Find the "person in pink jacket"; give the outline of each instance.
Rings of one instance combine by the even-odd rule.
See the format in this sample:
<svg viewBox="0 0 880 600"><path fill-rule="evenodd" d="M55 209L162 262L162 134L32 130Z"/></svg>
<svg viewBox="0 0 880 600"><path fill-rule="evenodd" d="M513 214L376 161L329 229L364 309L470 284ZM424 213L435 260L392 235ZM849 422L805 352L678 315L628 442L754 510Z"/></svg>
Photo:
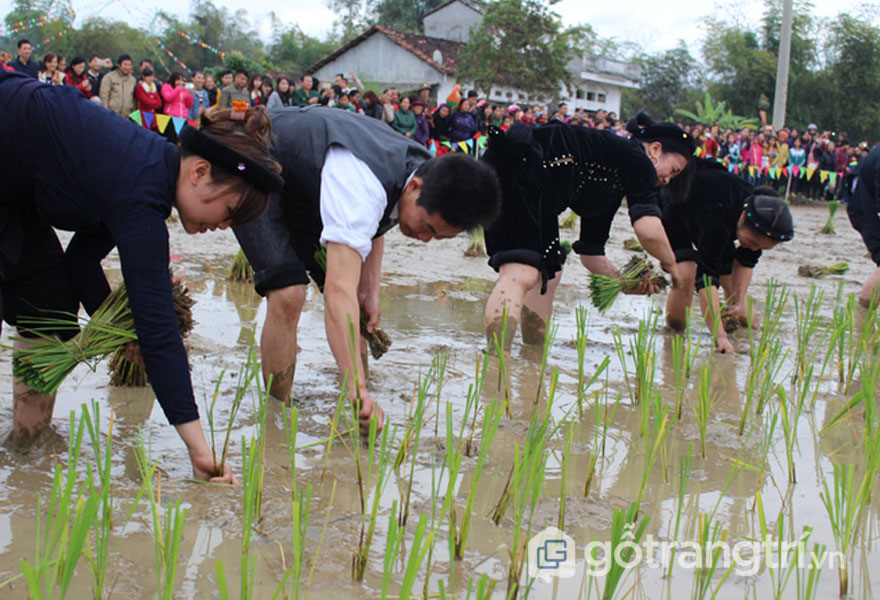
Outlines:
<svg viewBox="0 0 880 600"><path fill-rule="evenodd" d="M164 102L164 110L165 114L175 117L188 118L189 110L193 103L193 99L192 95L186 88L186 81L183 75L178 72L174 72L167 83L162 86L161 91L162 98Z"/></svg>

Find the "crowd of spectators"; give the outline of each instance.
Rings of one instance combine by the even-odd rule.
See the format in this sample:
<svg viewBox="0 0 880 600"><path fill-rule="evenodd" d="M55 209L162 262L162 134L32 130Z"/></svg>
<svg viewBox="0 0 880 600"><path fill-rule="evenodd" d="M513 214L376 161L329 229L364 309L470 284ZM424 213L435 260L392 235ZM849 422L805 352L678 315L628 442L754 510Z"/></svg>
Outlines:
<svg viewBox="0 0 880 600"><path fill-rule="evenodd" d="M728 128L723 130L716 124L681 125L696 140L699 155L721 161L731 172L737 173L755 185L770 185L783 192L805 196L810 199L835 199L846 202L852 193L858 174L860 161L872 150L867 141L853 142L845 132L820 131L816 124L810 123L804 132L792 127L784 127L778 130L768 124L758 127Z"/></svg>
<svg viewBox="0 0 880 600"><path fill-rule="evenodd" d="M515 123L541 125L554 120L629 136L624 124L615 113L599 110L591 113L579 107L570 113L567 103L559 102L551 112L538 103L523 106L488 101L472 90L462 95L458 86L446 101L438 103L432 96L432 88L427 83L407 94L392 86L378 92L366 89L354 73L336 75L333 82L320 82L309 73L301 76L250 74L244 69L218 71L217 75L196 70L189 80L182 72L173 72L166 83L158 80L150 60L141 60L136 74L131 56L121 54L115 62L92 54L88 60L78 56L68 60L49 51L37 63L29 40L19 40L16 57L0 51L0 68L22 72L48 84L75 86L83 95L125 117L136 111L153 115L162 114L177 118L196 119L202 109L212 107L229 108L237 101L269 108L315 105L339 109L381 120L401 134L438 151L476 151L465 143L486 134L491 126L506 130ZM858 174L858 163L871 150L867 142L852 144L845 133L835 134L810 124L804 132L786 126L778 131L769 126L722 130L717 124L680 125L696 140L699 155L716 159L755 185L769 185L814 199L848 199ZM155 129L158 121L150 118L142 121Z"/></svg>

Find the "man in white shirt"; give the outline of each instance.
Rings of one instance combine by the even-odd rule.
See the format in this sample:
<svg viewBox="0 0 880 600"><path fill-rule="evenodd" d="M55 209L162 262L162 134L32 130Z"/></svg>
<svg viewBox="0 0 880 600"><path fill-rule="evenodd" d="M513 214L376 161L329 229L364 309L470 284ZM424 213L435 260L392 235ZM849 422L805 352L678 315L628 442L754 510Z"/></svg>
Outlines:
<svg viewBox="0 0 880 600"><path fill-rule="evenodd" d="M277 398L289 401L296 359L296 328L304 304L309 275L323 288L325 303L325 329L340 374L349 381L352 402L359 402L361 424L366 428L373 417L381 428L384 413L367 390L360 355L351 357L349 324L354 324L355 348L360 348L359 315L362 307L368 318L368 332L380 323L379 290L384 233L398 224L404 235L424 241L455 236L465 229L488 225L500 211L500 186L492 168L461 153L433 159L425 148L401 136L377 120L364 119L346 111L328 111L310 107L271 112L273 124L272 152L284 168L285 189L271 201L268 212L255 222L234 231L255 272L255 288L269 299L261 341L264 378L273 378L270 393ZM326 247L325 266L321 257Z"/></svg>

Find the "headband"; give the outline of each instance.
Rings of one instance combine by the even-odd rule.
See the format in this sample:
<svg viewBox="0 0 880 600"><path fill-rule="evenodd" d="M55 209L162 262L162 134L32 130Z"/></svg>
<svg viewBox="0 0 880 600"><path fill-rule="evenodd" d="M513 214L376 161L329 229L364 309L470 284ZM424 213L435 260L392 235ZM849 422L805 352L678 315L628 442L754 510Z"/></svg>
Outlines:
<svg viewBox="0 0 880 600"><path fill-rule="evenodd" d="M185 125L179 135L180 142L189 151L208 160L219 167L231 173L238 175L263 192L276 193L284 187L284 181L282 177L226 145L221 143L190 125Z"/></svg>
<svg viewBox="0 0 880 600"><path fill-rule="evenodd" d="M792 239L794 234L793 222L790 210L784 201L775 196L765 195L750 195L744 202L744 210L746 218L753 227L760 233L774 240L781 241L788 241Z"/></svg>

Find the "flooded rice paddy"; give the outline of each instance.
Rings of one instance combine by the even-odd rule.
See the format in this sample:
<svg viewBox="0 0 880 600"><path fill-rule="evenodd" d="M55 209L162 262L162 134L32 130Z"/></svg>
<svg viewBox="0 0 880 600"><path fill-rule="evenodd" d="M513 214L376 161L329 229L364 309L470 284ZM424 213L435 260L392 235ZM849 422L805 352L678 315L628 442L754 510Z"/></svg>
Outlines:
<svg viewBox="0 0 880 600"><path fill-rule="evenodd" d="M221 598L218 560L231 597L239 597L244 571L252 598L265 598L293 596L289 575L302 548L301 590L313 598L433 597L478 597L477 582L486 575L482 597L508 598L511 563L521 564L519 598L831 598L840 595L839 556L828 556L819 569L797 568L798 551L779 547L810 533L802 549L837 552L844 541L850 597L875 597L880 590L878 535L877 473L858 489L875 456L865 448L875 425L876 388L865 384L878 360L873 342L857 357L854 343L828 353L838 292L857 293L873 267L843 211L837 215L837 235L818 234L828 215L825 207L795 207L796 240L763 254L750 289L761 316L770 279L786 282L789 293L760 367L753 369L748 330L733 333L737 355L714 356L705 326L695 321L690 340L699 344L683 393L676 392L676 336L660 324L652 341L655 358L638 384L637 332L664 307L665 297L624 296L603 316L589 305L586 271L570 256L555 303L556 336L542 374L542 348L515 343L503 366L489 358L480 394L468 399L485 346L482 309L495 279L484 259L465 257L466 237L423 244L390 232L383 265L382 326L394 341L389 353L370 364L370 389L386 412L389 433L384 487L375 491L375 469L365 488L367 517L377 496L375 529L361 582L352 579L352 563L362 537L362 505L355 451L366 475L369 450L351 441L343 418L333 422L340 384L326 339L321 296L311 287L299 327L299 352L294 388L298 417L294 479L291 472L285 411L279 402L268 401L261 430L256 384L247 393L232 427L230 461L243 480L243 442L262 432L264 455L260 509L250 537L251 566L241 560L246 488L192 483L187 453L148 389L111 388L105 360L94 372L81 365L60 389L51 430L26 454L0 448L0 599L29 597L20 562L35 560L37 517L46 518L54 466L68 464L69 413L96 399L103 433L113 424L110 467L114 504L103 597L151 598L159 592L150 504L143 498L135 443L142 429L161 474L160 505L186 507L173 584L174 598ZM188 340L193 382L203 419L220 377L214 420L218 446L226 434L225 426L253 337L258 338L266 307L250 285L225 280L238 245L230 232L189 237L171 224L175 274L184 277L195 300L195 328ZM574 566L568 577L529 578L527 539L561 520ZM637 542L641 561L628 554L630 569L602 574L602 545L612 538ZM4 348L0 365L0 432L7 441L12 419L11 351ZM95 554L94 532L70 580L69 598L93 596L88 554ZM621 265L631 256L621 245L632 234L625 213L619 213L607 248L611 260ZM851 264L847 274L812 280L796 275L800 264L826 265L843 259ZM301 494L311 485L310 513L296 537L292 514L292 478ZM810 337L798 328L812 284L825 294ZM724 551L702 555L681 545L674 555L666 551L672 543L726 542L734 560L724 564ZM592 386L579 395L578 306L587 307L582 375L587 382L601 369ZM386 545L393 515L409 497L408 516L398 548ZM497 430L481 461L478 452L493 399L499 399ZM467 513L471 521L460 560L451 560L450 531L459 530ZM84 437L77 487L87 480L87 464L95 462L88 435ZM835 465L855 464L853 489L834 477ZM830 423L866 388L869 396L831 428ZM639 499L633 527L621 533L626 511ZM104 261L113 283L120 281L118 258ZM794 377L799 355L814 372ZM867 317L853 311L854 340ZM442 378L432 368L437 356L447 356ZM420 381L424 399L420 428L416 420ZM499 515L495 505L509 491L510 506ZM333 424L344 434L327 448ZM450 486L450 469L461 461Z"/></svg>

